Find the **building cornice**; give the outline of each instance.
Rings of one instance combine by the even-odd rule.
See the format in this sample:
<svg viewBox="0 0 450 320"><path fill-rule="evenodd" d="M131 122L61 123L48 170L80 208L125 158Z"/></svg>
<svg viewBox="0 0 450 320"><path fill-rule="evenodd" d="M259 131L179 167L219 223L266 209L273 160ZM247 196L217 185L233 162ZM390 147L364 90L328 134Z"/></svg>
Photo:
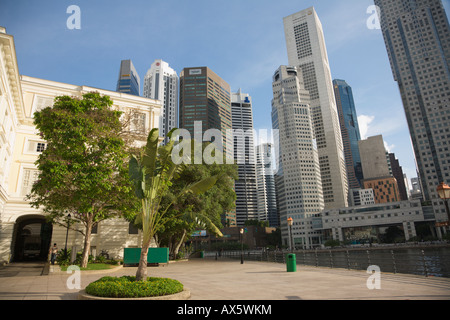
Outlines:
<svg viewBox="0 0 450 320"><path fill-rule="evenodd" d="M19 123L25 121L25 116L23 98L19 72L13 36L0 32L0 45L5 61L5 73L7 77L11 98L14 104L15 112Z"/></svg>
<svg viewBox="0 0 450 320"><path fill-rule="evenodd" d="M151 99L139 96L118 92L87 86L81 86L64 83L32 77L24 75L21 75L21 82L23 87L27 89L27 86L34 87L38 87L43 92L48 91L49 94L55 94L55 89L58 88L64 91L70 91L74 93L78 93L99 92L100 94L109 96L115 103L120 104L126 104L128 105L133 104L140 105L140 106L144 105L148 106L152 108L162 108L162 103L158 100Z"/></svg>

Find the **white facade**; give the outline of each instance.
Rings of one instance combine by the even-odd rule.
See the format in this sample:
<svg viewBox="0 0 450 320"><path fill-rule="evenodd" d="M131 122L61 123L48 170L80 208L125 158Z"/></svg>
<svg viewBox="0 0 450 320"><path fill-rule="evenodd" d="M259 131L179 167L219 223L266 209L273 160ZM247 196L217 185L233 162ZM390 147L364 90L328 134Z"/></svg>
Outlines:
<svg viewBox="0 0 450 320"><path fill-rule="evenodd" d="M136 146L145 144L148 132L153 128L158 127L161 105L159 101L122 93L83 86L72 85L25 76L20 76L18 68L13 38L4 29L0 28L0 159L1 164L0 179L0 264L9 262L17 257L19 252L18 248L23 240L21 232L25 230L35 230L36 223L43 224L45 217L41 210L32 208L24 198L31 188L33 181L37 178L38 174L35 163L40 153L45 147L46 142L41 139L33 124L33 114L42 108L52 106L54 97L64 95L79 97L88 92L98 92L103 95L108 95L113 102L113 107L121 111L132 111L139 115L144 131L137 134L130 123L130 132L134 134ZM121 258L124 247L137 247L141 244L140 233L129 230L129 223L124 220L117 219L99 222L97 234L92 237L92 253L105 249L109 251L111 257ZM66 228L54 225L49 234L52 243L56 243L60 249L65 248ZM79 232L70 231L68 238L68 247L77 246L77 250L81 250L83 238ZM30 226L28 229L23 226Z"/></svg>
<svg viewBox="0 0 450 320"><path fill-rule="evenodd" d="M355 228L379 227L397 225L402 227L404 231L406 241L417 235L415 227L415 222L421 222L425 221L424 212L419 199L415 201L405 201L392 203L367 206L360 206L337 209L325 210L322 214L322 230L330 230L334 240L344 241L352 239L345 239L345 229Z"/></svg>
<svg viewBox="0 0 450 320"><path fill-rule="evenodd" d="M160 59L158 59L153 62L144 79L143 96L151 99L160 100L163 106L162 108L159 126L161 137L165 137L171 130L178 127L178 74L170 67L168 63Z"/></svg>
<svg viewBox="0 0 450 320"><path fill-rule="evenodd" d="M375 204L375 200L374 193L372 189L351 189L349 194L350 196L350 202L351 206L362 206Z"/></svg>
<svg viewBox="0 0 450 320"><path fill-rule="evenodd" d="M288 234L287 219L291 217L294 221L293 231L293 239L296 247L301 246L309 247L309 242L313 235L299 229L305 223L305 219L321 212L324 208L324 202L318 152L312 122L312 115L309 104L309 93L304 88L302 74L298 73L296 67L282 66L273 75L273 95L272 106L273 128L279 130L279 148L278 171L276 179L281 230L284 243L288 243Z"/></svg>
<svg viewBox="0 0 450 320"><path fill-rule="evenodd" d="M319 155L322 180L323 195L326 208L336 208L348 206L348 185L343 145L329 62L321 23L315 9L312 7L284 18L284 26L287 48L289 65L298 67L303 76L305 89L309 91L310 97L311 116L313 122Z"/></svg>
<svg viewBox="0 0 450 320"><path fill-rule="evenodd" d="M238 226L243 226L246 220L259 220L257 196L256 167L256 160L254 142L253 116L251 98L248 94L242 93L240 89L237 93L231 93L231 101L232 123L234 146L234 158L237 162L239 179L235 181L236 203L236 221Z"/></svg>

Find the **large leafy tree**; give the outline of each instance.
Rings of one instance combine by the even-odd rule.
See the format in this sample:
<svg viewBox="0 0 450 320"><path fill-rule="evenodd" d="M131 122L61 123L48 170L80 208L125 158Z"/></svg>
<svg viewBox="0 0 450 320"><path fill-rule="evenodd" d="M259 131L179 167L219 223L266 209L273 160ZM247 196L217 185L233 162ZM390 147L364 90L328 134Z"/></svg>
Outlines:
<svg viewBox="0 0 450 320"><path fill-rule="evenodd" d="M196 177L187 184L182 187L176 195L173 194L169 201L164 200L173 184L173 180L186 169L184 164L177 164L172 161L172 152L174 147L175 139L172 139L173 129L168 135L169 141L166 145L160 146L159 129L152 129L148 136L147 143L139 156L132 155L129 164L129 175L133 185L136 197L140 200L141 209L137 214L135 218L135 223L141 226L143 235L139 265L136 274L136 281L147 279L147 258L149 246L156 233L160 230L168 223L167 214L169 210L179 197L187 195L197 195L205 192L213 187L221 175L209 176L202 179ZM220 231L216 228L217 235L221 235Z"/></svg>
<svg viewBox="0 0 450 320"><path fill-rule="evenodd" d="M136 204L131 183L128 176L128 157L123 140L120 136L122 125L119 119L121 112L112 109L112 102L108 96L102 96L98 93L88 93L83 95L81 99L67 96L56 97L53 107L44 109L34 114L34 122L42 138L47 141L47 147L40 155L36 163L40 172L39 177L33 186L31 193L28 197L33 207L42 208L49 220L56 224L60 223L65 225L67 215L71 213L72 221L80 223L84 226L84 245L81 266L86 267L89 254L92 228L102 220L118 217L136 209Z"/></svg>

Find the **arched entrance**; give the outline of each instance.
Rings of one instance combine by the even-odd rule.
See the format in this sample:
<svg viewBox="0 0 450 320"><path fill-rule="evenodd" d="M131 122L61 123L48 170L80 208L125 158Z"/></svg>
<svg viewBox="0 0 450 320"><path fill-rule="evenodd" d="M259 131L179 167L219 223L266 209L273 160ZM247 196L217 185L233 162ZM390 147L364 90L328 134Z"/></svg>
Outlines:
<svg viewBox="0 0 450 320"><path fill-rule="evenodd" d="M12 254L11 262L28 261L44 261L47 259L52 235L52 224L45 221L45 217L37 215L29 215L18 218L15 224L13 235L11 252Z"/></svg>

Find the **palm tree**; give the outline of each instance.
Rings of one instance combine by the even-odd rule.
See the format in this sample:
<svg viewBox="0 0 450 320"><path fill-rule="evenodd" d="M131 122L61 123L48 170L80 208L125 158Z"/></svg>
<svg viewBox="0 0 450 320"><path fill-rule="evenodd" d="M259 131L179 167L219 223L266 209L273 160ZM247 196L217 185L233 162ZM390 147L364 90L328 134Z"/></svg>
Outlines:
<svg viewBox="0 0 450 320"><path fill-rule="evenodd" d="M152 129L147 138L147 143L140 155L140 160L132 155L129 164L129 175L134 187L135 194L141 202L141 209L136 218L135 223L142 225L143 237L139 265L136 275L136 281L145 280L147 277L147 257L148 251L151 241L160 227L167 221L164 217L167 212L176 199L163 208L161 201L168 192L172 184L172 179L184 169L184 164L174 164L171 157L175 141L172 137L173 132L177 129L172 130L168 135L169 141L166 145L158 147L159 143L159 129ZM200 194L206 191L212 187L221 176L212 176L196 182L190 185L186 186L178 196L179 197L188 193ZM220 236L223 236L216 227L216 233Z"/></svg>

